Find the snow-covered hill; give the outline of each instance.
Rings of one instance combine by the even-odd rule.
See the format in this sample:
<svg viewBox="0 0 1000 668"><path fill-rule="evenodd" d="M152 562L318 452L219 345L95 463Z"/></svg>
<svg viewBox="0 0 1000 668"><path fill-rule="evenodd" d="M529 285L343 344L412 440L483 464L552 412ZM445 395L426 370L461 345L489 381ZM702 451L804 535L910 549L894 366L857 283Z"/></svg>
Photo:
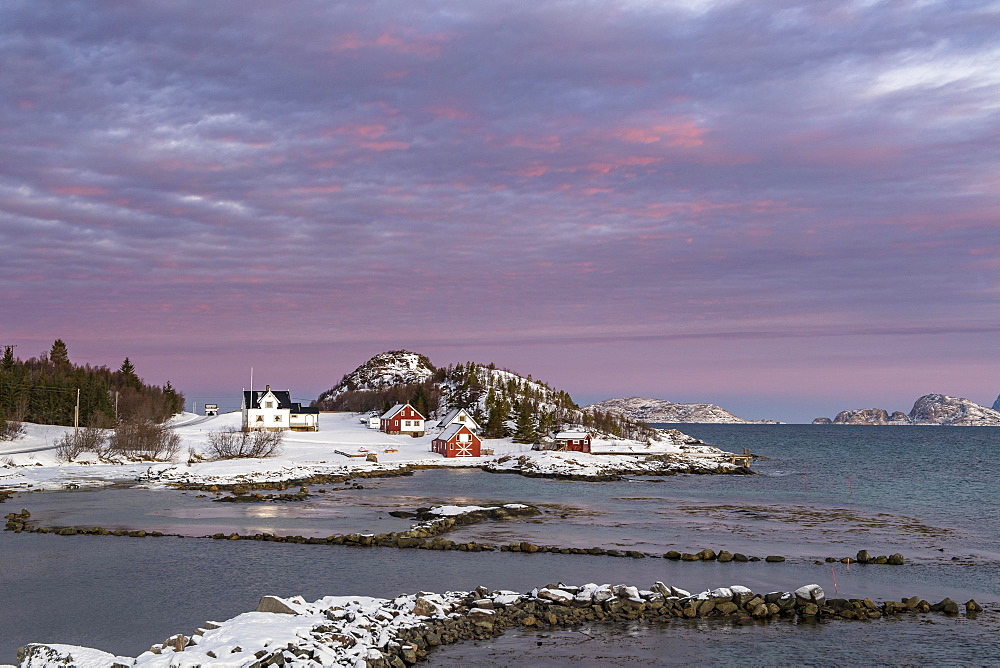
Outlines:
<svg viewBox="0 0 1000 668"><path fill-rule="evenodd" d="M771 420L752 421L741 418L713 404L703 403L676 403L665 400L639 397L609 399L589 405L586 409L597 409L621 414L635 420L639 420L649 423L724 423L747 424L777 424Z"/></svg>
<svg viewBox="0 0 1000 668"><path fill-rule="evenodd" d="M544 382L489 364L469 362L436 368L425 355L400 350L378 354L345 376L335 387L321 395L314 404L322 410L339 411L378 412L393 404L408 402L429 418L440 418L454 408L467 408L489 436L512 436L521 441L531 442L536 438L549 436L563 428L583 426L597 436L620 437L642 441L666 439L665 435L627 416L609 412L599 407L580 409L567 392L554 389Z"/></svg>
<svg viewBox="0 0 1000 668"><path fill-rule="evenodd" d="M347 392L370 391L380 391L394 386L424 383L434 374L435 369L426 356L404 350L397 350L377 354L350 373L344 376L337 385L320 395L317 401L320 405L333 402Z"/></svg>

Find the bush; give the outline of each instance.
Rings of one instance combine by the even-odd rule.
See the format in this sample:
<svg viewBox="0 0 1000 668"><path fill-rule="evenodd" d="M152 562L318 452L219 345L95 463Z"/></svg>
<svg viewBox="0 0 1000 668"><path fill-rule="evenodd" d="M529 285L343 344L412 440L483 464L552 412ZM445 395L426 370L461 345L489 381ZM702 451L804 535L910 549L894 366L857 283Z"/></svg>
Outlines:
<svg viewBox="0 0 1000 668"><path fill-rule="evenodd" d="M107 430L96 427L90 426L80 429L76 437L72 432L68 432L56 442L56 457L61 461L72 461L83 452L93 452L102 457L108 455L109 439Z"/></svg>
<svg viewBox="0 0 1000 668"><path fill-rule="evenodd" d="M115 428L109 439L107 453L133 460L171 460L178 454L180 447L180 437L163 424L148 421L120 422Z"/></svg>
<svg viewBox="0 0 1000 668"><path fill-rule="evenodd" d="M253 458L269 458L280 454L283 443L283 432L253 431L245 432L234 427L208 433L208 455L214 459Z"/></svg>
<svg viewBox="0 0 1000 668"><path fill-rule="evenodd" d="M21 422L13 420L4 420L0 419L0 441L11 441L16 439L25 434L25 428Z"/></svg>

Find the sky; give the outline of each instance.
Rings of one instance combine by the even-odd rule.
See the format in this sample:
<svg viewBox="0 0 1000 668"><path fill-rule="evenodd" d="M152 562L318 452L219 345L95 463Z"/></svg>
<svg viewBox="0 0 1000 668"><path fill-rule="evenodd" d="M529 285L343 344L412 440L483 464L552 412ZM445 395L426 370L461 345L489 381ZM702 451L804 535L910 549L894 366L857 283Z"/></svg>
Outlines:
<svg viewBox="0 0 1000 668"><path fill-rule="evenodd" d="M916 397L936 391L991 405L1000 388L1000 3L958 0L754 1L725 0L593 1L152 2L8 0L0 5L0 341L22 358L41 355L60 337L74 362L118 366L127 355L147 383L171 382L194 403L234 401L253 376L308 402L377 352L399 348L425 353L433 363L492 362L566 390L581 404L622 395L716 403L742 417L800 422L863 406L908 411Z"/></svg>

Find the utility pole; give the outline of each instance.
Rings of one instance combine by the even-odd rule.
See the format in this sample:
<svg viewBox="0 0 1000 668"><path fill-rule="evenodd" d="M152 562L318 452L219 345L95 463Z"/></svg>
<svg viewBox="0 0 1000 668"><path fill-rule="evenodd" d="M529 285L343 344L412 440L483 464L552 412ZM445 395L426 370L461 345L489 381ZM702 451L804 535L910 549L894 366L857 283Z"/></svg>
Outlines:
<svg viewBox="0 0 1000 668"><path fill-rule="evenodd" d="M118 420L118 409L119 391L115 391L115 421L117 424Z"/></svg>
<svg viewBox="0 0 1000 668"><path fill-rule="evenodd" d="M77 388L76 403L74 413L74 444L78 443L79 420L80 400L80 390L81 389Z"/></svg>

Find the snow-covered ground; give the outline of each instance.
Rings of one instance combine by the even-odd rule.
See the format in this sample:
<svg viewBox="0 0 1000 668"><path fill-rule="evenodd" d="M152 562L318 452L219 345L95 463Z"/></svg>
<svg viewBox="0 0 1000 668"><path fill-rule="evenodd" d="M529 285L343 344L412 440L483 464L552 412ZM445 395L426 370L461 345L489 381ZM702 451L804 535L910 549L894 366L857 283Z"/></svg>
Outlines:
<svg viewBox="0 0 1000 668"><path fill-rule="evenodd" d="M431 451L430 444L438 431L430 429L425 436L388 435L368 428L360 420L366 416L352 413L321 413L319 432L285 432L282 453L275 458L188 462L190 452L205 455L210 432L241 426L239 411L208 418L184 412L170 422L182 441L177 462L103 463L95 454L84 454L71 463L57 461L55 443L73 428L57 426L26 424L26 435L14 441L0 442L0 489L60 489L69 486L102 486L125 480L155 487L180 482L194 484L230 484L291 481L318 475L335 475L392 470L408 466L437 466L482 467L501 459L491 470L518 470L522 464L534 474L576 475L581 476L608 475L608 471L644 470L645 455L669 455L679 462L696 460L699 467L725 470L732 466L719 458L724 452L710 446L692 446L668 435L651 445L636 441L594 439L593 452L622 453L614 456L570 452L532 451L528 444L515 444L509 439L484 439L482 447L494 453L478 458L447 458ZM378 462L367 461L367 454L374 454Z"/></svg>

